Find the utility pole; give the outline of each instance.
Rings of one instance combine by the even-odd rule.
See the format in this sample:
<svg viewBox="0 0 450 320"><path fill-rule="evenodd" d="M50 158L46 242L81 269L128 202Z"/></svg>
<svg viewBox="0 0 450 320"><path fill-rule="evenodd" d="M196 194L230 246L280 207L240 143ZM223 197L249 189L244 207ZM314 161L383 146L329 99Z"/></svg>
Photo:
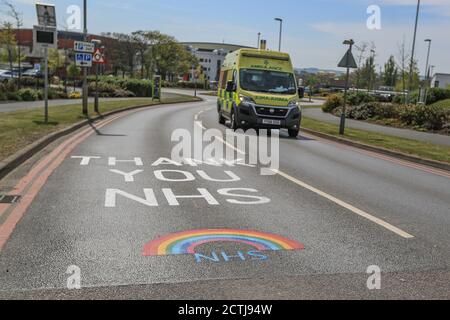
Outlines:
<svg viewBox="0 0 450 320"><path fill-rule="evenodd" d="M83 96L82 109L83 115L87 116L88 114L88 96L87 77L88 71L87 67L84 67L83 70L83 89L82 87ZM84 10L84 28L83 32L84 38L85 43L88 39L87 34L87 0L83 0Z"/></svg>
<svg viewBox="0 0 450 320"><path fill-rule="evenodd" d="M282 39L283 23L283 19L279 18L275 18L275 21L279 21L280 22L279 39L279 51L281 52L282 43Z"/></svg>
<svg viewBox="0 0 450 320"><path fill-rule="evenodd" d="M414 63L414 59L416 40L417 32L420 9L421 0L418 0L416 14L415 26L414 30L413 43L411 58L410 66L409 83L408 102L409 103L413 87L413 79Z"/></svg>

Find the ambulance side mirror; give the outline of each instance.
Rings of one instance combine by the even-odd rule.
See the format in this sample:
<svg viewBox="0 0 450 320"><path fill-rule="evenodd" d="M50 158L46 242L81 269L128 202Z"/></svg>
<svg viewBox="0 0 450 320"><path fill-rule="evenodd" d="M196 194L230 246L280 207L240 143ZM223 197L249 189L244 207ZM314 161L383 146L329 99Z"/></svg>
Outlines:
<svg viewBox="0 0 450 320"><path fill-rule="evenodd" d="M232 93L230 92L235 92L236 90L236 89L235 85L233 81L228 81L226 87L226 91Z"/></svg>
<svg viewBox="0 0 450 320"><path fill-rule="evenodd" d="M305 91L304 87L299 87L298 90L298 94L300 99L303 99L305 95Z"/></svg>

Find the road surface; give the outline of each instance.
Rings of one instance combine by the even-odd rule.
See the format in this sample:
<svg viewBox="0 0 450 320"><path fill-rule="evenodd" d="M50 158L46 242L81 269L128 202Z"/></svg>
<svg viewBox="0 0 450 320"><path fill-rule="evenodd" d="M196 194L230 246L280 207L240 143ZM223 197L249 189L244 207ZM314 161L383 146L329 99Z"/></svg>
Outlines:
<svg viewBox="0 0 450 320"><path fill-rule="evenodd" d="M261 168L241 164L216 166L208 165L177 165L159 161L162 157L169 158L175 144L170 140L175 129L186 129L190 133L203 127L219 129L213 135L224 133L227 128L218 124L214 97L206 97L204 102L150 108L107 119L72 135L31 163L34 167L22 181L17 173L4 180L1 186L17 185L10 193L23 196L18 204L0 206L0 298L89 298L214 299L312 299L450 298L450 211L450 173L313 138L307 134L292 140L282 131L280 142L280 166L275 175L261 176ZM268 251L263 247L280 243L280 250ZM189 241L182 246L174 240L182 238L181 232ZM176 254L193 247L195 251L188 254ZM245 157L246 150L237 149L238 156ZM82 290L66 290L77 286L79 279ZM381 273L380 291L378 285L378 269ZM204 197L181 198L195 195Z"/></svg>

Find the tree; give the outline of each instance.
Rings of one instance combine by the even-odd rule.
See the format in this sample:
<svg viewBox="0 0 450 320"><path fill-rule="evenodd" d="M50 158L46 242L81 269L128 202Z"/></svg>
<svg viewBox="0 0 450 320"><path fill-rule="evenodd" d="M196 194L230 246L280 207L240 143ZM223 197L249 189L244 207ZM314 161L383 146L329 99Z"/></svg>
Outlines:
<svg viewBox="0 0 450 320"><path fill-rule="evenodd" d="M119 69L122 73L123 78L128 71L130 77L134 78L134 72L136 57L138 51L137 46L132 36L127 34L117 33L102 33L104 36L116 39L116 41L111 43L111 44L108 48L108 55L110 59L114 61L114 74L117 75Z"/></svg>
<svg viewBox="0 0 450 320"><path fill-rule="evenodd" d="M81 72L80 68L77 67L75 63L71 63L67 68L67 75L68 77L73 79L74 83L74 92L76 89L76 81L79 76Z"/></svg>
<svg viewBox="0 0 450 320"><path fill-rule="evenodd" d="M18 86L20 89L21 81L21 73L22 73L21 69L22 51L21 53L20 31L23 26L23 14L17 10L15 6L9 1L5 0L3 0L3 4L7 7L9 8L9 12L10 17L14 20L17 31L19 36L18 35L17 42L17 51L18 73Z"/></svg>
<svg viewBox="0 0 450 320"><path fill-rule="evenodd" d="M404 36L402 43L398 44L398 57L397 61L398 61L397 67L400 73L400 81L398 82L396 87L397 91L402 91L403 93L403 102L406 103L406 82L408 75L407 64L407 60L409 60L409 56L406 51L406 47L405 38Z"/></svg>
<svg viewBox="0 0 450 320"><path fill-rule="evenodd" d="M146 53L149 47L149 38L147 34L147 32L141 31L137 31L132 33L132 38L136 45L136 46L139 56L138 56L141 69L141 78L144 78L144 74L146 66L146 57L147 59Z"/></svg>
<svg viewBox="0 0 450 320"><path fill-rule="evenodd" d="M146 37L149 44L149 47L146 53L145 57L147 73L150 73L154 71L160 74L163 80L170 78L169 80L173 81L174 75L186 73L191 69L192 65L198 65L198 62L195 56L187 50L184 46L180 45L174 37L168 35L162 34L158 31L146 31Z"/></svg>
<svg viewBox="0 0 450 320"><path fill-rule="evenodd" d="M382 75L383 85L391 87L395 87L398 77L398 68L397 68L395 59L393 55L391 55L389 59L384 66L384 71Z"/></svg>
<svg viewBox="0 0 450 320"><path fill-rule="evenodd" d="M375 57L371 56L367 58L366 59L363 65L360 69L360 85L361 87L365 87L369 90L373 90L374 84L376 77L376 72L375 67L374 58Z"/></svg>
<svg viewBox="0 0 450 320"><path fill-rule="evenodd" d="M364 41L361 45L357 45L355 46L357 53L358 51L357 60L358 68L355 72L356 76L356 86L359 91L360 86L361 74L362 63L365 57L365 54L369 46L369 43L365 42Z"/></svg>
<svg viewBox="0 0 450 320"><path fill-rule="evenodd" d="M52 49L54 48L50 49L49 48L48 59L48 67L51 72L55 72L59 70L59 68L63 66L64 64L65 59L65 55L60 51L57 49Z"/></svg>
<svg viewBox="0 0 450 320"><path fill-rule="evenodd" d="M9 63L11 73L13 73L13 62L14 64L16 54L15 49L17 44L14 32L12 27L12 23L8 22L2 22L2 28L0 31L0 46L5 50L2 54L1 58L3 62Z"/></svg>

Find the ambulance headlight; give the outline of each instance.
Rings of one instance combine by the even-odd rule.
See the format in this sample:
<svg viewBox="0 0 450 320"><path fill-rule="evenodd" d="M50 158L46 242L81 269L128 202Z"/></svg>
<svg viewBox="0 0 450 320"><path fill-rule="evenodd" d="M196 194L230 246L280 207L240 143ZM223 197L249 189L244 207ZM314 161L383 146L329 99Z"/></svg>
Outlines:
<svg viewBox="0 0 450 320"><path fill-rule="evenodd" d="M288 107L291 108L296 108L300 110L301 110L300 103L297 101L291 101L290 103L289 101Z"/></svg>
<svg viewBox="0 0 450 320"><path fill-rule="evenodd" d="M240 102L243 104L255 104L255 101L251 98L240 94L239 97Z"/></svg>

